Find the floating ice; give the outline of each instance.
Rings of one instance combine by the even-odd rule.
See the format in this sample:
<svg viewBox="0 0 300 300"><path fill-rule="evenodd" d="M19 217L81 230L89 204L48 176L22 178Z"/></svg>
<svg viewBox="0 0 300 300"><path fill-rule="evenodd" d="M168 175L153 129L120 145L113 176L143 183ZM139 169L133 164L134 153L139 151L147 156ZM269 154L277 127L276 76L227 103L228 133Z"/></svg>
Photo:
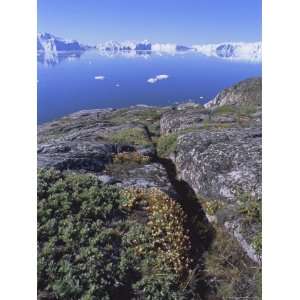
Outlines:
<svg viewBox="0 0 300 300"><path fill-rule="evenodd" d="M163 75L158 75L154 78L149 78L147 81L147 82L152 84L158 82L156 81L165 80L169 78L169 76L167 75L161 74Z"/></svg>
<svg viewBox="0 0 300 300"><path fill-rule="evenodd" d="M94 79L97 80L104 80L105 77L103 76L95 76Z"/></svg>

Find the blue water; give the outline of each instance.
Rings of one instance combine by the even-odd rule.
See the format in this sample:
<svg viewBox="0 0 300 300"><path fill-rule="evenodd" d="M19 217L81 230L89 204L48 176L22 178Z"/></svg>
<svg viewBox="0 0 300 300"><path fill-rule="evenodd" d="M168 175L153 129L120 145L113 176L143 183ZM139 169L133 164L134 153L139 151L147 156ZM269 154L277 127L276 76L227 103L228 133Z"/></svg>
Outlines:
<svg viewBox="0 0 300 300"><path fill-rule="evenodd" d="M84 109L113 107L114 108L126 107L134 104L165 105L190 100L201 103L205 103L215 96L219 91L243 79L261 75L261 64L244 62L229 61L216 58L206 57L196 53L179 53L175 55L166 54L162 55L155 53L111 53L101 54L95 51L89 51L82 53L70 53L52 57L38 56L38 124L46 122L76 111ZM153 78L160 74L166 74L170 78L151 84L147 82L148 78ZM94 76L104 76L104 80L95 80Z"/></svg>

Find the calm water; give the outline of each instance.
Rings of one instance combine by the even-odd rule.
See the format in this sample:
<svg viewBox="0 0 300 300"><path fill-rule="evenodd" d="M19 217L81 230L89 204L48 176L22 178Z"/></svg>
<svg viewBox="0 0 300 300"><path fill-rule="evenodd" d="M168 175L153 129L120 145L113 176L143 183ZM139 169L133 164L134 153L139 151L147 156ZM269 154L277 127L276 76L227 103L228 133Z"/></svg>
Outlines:
<svg viewBox="0 0 300 300"><path fill-rule="evenodd" d="M185 101L190 99L196 102L205 103L217 94L220 90L246 78L261 75L261 64L227 61L215 58L208 58L196 53L179 53L175 55L166 54L162 55L155 53L137 53L133 52L118 54L109 53L101 54L95 51L88 51L83 53L70 53L52 57L38 56L38 123L42 123L82 109L114 107L113 108L125 107L136 104L161 105L167 105L172 103ZM168 75L168 79L157 81L151 84L146 81L161 74ZM96 80L97 75L100 79Z"/></svg>

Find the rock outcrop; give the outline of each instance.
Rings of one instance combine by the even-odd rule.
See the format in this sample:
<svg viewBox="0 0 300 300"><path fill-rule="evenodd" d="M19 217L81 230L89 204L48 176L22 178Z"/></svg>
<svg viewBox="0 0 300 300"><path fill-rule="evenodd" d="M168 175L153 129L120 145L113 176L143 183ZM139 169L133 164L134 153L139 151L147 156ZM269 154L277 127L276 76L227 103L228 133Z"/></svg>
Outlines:
<svg viewBox="0 0 300 300"><path fill-rule="evenodd" d="M81 111L55 121L41 125L38 129L38 168L55 168L61 170L70 170L82 172L92 172L105 179L106 183L115 184L121 187L156 187L170 194L176 195L169 181L166 171L160 164L152 162L156 154L151 139L149 129L141 121L154 125L158 120L157 118L164 109L140 106L137 106L122 110L104 109L98 109L86 111ZM135 155L126 157L123 162L123 157L114 161L115 157L123 153L135 153ZM144 159L145 163L136 160Z"/></svg>
<svg viewBox="0 0 300 300"><path fill-rule="evenodd" d="M176 153L174 161L178 170L180 170L180 177L191 185L197 193L209 198L217 198L224 199L229 201L234 199L238 193L250 193L257 197L261 198L261 129L255 128L240 129L236 128L209 130L205 129L201 131L184 134L179 136L177 140L177 144Z"/></svg>
<svg viewBox="0 0 300 300"><path fill-rule="evenodd" d="M243 81L221 92L203 108L198 108L174 109L163 114L161 118L161 135L167 135L171 133L176 137L176 150L169 155L176 167L178 178L188 183L202 200L203 206L214 207L215 212L208 208L208 217L220 223L236 237L249 256L256 262L260 262L260 254L256 253L254 247L255 241L260 233L260 226L261 184L261 146L262 142L261 121L261 78L256 78ZM245 219L250 212L240 213L243 209L247 210L250 204L257 215L249 224L245 225Z"/></svg>
<svg viewBox="0 0 300 300"><path fill-rule="evenodd" d="M262 138L261 127L261 79L255 78L241 82L221 92L211 101L204 106L192 103L170 107L135 106L125 109L98 109L81 111L51 122L38 126L38 168L55 168L63 171L70 170L82 173L94 173L103 184L117 186L121 188L157 188L175 199L184 207L189 218L197 218L198 211L190 207L193 198L200 205L209 221L232 235L238 242L239 246L253 262L259 265L261 260L261 142ZM171 151L165 151L164 157L159 157L156 150L162 143L166 149L170 147Z"/></svg>
<svg viewBox="0 0 300 300"><path fill-rule="evenodd" d="M213 108L218 106L229 105L240 105L245 104L257 106L261 106L262 92L262 83L261 78L252 78L240 82L222 91L212 100L205 104L205 108Z"/></svg>

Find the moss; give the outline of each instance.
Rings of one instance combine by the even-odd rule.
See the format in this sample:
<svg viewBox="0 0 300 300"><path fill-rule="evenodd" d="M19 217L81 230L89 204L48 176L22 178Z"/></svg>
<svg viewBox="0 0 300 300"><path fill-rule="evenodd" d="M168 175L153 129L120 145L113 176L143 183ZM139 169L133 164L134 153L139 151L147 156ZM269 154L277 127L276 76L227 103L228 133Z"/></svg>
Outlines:
<svg viewBox="0 0 300 300"><path fill-rule="evenodd" d="M173 134L164 135L159 138L157 142L157 152L159 156L164 157L168 156L168 155L176 150L176 146L178 134L173 133Z"/></svg>
<svg viewBox="0 0 300 300"><path fill-rule="evenodd" d="M145 145L150 145L151 143L146 135L145 131L141 128L127 128L129 129L124 129L120 131L115 133L108 137L111 141L115 143L126 144L136 145L136 146L140 145L147 146Z"/></svg>

